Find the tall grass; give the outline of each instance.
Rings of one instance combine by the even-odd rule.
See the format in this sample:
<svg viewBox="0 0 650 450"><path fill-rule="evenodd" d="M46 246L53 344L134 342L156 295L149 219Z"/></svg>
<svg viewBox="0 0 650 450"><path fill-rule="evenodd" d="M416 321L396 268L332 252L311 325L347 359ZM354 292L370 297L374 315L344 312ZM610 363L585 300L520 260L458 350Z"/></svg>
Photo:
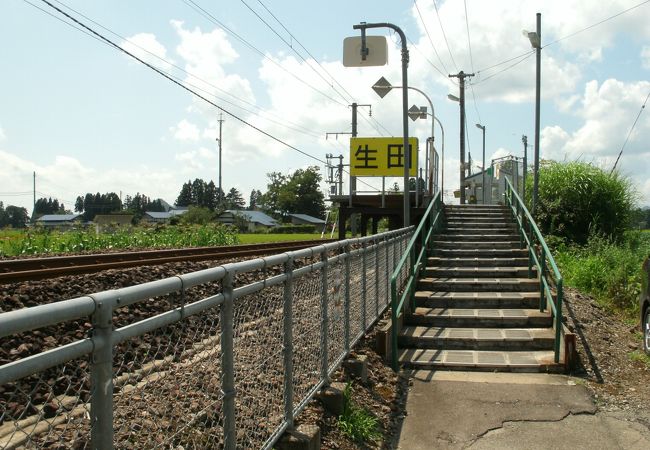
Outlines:
<svg viewBox="0 0 650 450"><path fill-rule="evenodd" d="M190 225L145 227L132 229L121 229L113 233L96 234L94 230L84 229L63 232L39 229L28 230L19 236L12 234L6 239L0 240L0 256L39 255L58 253L73 253L87 251L98 251L110 249L161 248L170 248L229 245L238 243L237 235L232 228L217 224L208 225Z"/></svg>
<svg viewBox="0 0 650 450"><path fill-rule="evenodd" d="M575 243L585 244L591 235L604 235L616 240L621 239L625 230L629 228L634 205L637 195L630 180L615 172L611 174L591 164L580 162L562 162L546 161L540 169L539 180L538 203L535 218L543 233L558 236ZM527 188L527 200L530 204L530 193L532 193L532 175Z"/></svg>
<svg viewBox="0 0 650 450"><path fill-rule="evenodd" d="M618 242L593 234L585 245L561 245L557 247L555 252L556 260L567 285L574 287L595 297L599 303L609 308L630 316L636 316L638 312L641 287L641 266L643 261L650 253L650 233L639 231L628 231L623 234L623 238Z"/></svg>

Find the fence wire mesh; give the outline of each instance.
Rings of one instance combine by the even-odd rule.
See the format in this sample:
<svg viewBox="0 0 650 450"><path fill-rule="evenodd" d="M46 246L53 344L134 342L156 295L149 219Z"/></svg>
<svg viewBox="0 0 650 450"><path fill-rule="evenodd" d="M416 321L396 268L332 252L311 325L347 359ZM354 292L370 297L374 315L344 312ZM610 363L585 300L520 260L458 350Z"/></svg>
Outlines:
<svg viewBox="0 0 650 450"><path fill-rule="evenodd" d="M361 242L343 243L331 248L315 247L312 255L290 261L291 276L285 275L285 266L248 261L232 264L219 275L205 274L205 281L190 288L177 287L152 290L163 294L145 295L151 287L135 287L142 297L123 305L116 290L99 294L110 307L109 322L102 327L109 333L108 348L96 333L95 318L78 317L34 331L25 326L24 331L0 338L2 348L15 348L0 355L0 427L0 449L28 448L73 449L96 448L94 427L100 425L93 417L108 417L108 446L123 449L160 448L271 448L280 433L346 355L352 345L381 314L390 301L389 278L410 236L410 230L401 230L382 237L372 237ZM108 350L108 378L99 381L95 367L102 363L92 351ZM88 344L74 357L68 357L59 349L64 345ZM29 357L43 358L45 369L22 369ZM109 389L112 380L112 393L105 404L95 401L101 390ZM224 273L232 273L233 296L226 295ZM97 415L96 409L109 407L108 415ZM235 386L225 386L230 372ZM43 355L43 350L51 350L57 355ZM0 326L7 316L0 313Z"/></svg>

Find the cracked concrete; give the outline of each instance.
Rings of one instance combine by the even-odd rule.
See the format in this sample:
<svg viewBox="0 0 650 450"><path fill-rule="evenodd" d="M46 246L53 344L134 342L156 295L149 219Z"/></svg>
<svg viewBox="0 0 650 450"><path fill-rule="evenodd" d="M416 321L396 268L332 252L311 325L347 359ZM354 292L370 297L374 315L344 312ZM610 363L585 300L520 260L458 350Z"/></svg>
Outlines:
<svg viewBox="0 0 650 450"><path fill-rule="evenodd" d="M417 371L411 374L412 383L406 403L406 413L397 448L408 450L443 449L524 449L624 449L650 449L650 431L645 424L650 417L641 417L628 413L599 413L586 388L567 376L540 374L515 374Z"/></svg>

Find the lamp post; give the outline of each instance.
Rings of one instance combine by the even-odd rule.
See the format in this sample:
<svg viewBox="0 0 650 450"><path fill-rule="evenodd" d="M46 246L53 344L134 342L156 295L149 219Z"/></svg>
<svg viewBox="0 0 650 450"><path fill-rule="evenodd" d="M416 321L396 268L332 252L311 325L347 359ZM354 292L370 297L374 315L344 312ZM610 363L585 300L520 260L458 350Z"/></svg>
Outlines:
<svg viewBox="0 0 650 450"><path fill-rule="evenodd" d="M486 127L482 125L477 123L476 127L482 130L482 170L483 168L482 175L482 204L485 204L485 191L486 187L485 180L485 131Z"/></svg>
<svg viewBox="0 0 650 450"><path fill-rule="evenodd" d="M438 118L432 115L433 119L438 123L441 129L442 140L441 159L441 167L440 165L441 173L440 182L441 198L444 203L444 158L445 142L444 129L441 123Z"/></svg>
<svg viewBox="0 0 650 450"><path fill-rule="evenodd" d="M532 203L532 213L535 214L538 194L539 170L539 157L540 103L541 59L541 13L536 13L536 32L528 32L524 30L524 35L528 37L532 47L536 50L536 93L535 116L534 158L534 163Z"/></svg>
<svg viewBox="0 0 650 450"><path fill-rule="evenodd" d="M396 86L392 85L382 76L372 87L375 92L382 98L392 89L404 89L404 86ZM432 112L430 114L432 118L431 129L431 135L432 147L433 149L435 115L433 103L426 93L419 89L411 86L407 86L407 89L413 90L423 95L428 102ZM426 158L426 164L427 176L428 176L430 156L427 151ZM431 186L431 180L429 180L428 185ZM416 187L420 184L416 183ZM443 160L443 166L444 164L444 158ZM417 174L416 179L417 181Z"/></svg>
<svg viewBox="0 0 650 450"><path fill-rule="evenodd" d="M410 196L409 183L410 153L408 134L408 89L403 89L402 102L403 147L404 153L404 176L403 180L404 188L403 224L404 228L410 225ZM401 28L391 23L367 23L363 22L353 26L353 29L361 31L361 55L363 60L368 57L368 50L366 44L366 30L370 28L389 28L395 31L400 36L401 44L402 68L402 86L408 86L408 68L409 54L406 36Z"/></svg>

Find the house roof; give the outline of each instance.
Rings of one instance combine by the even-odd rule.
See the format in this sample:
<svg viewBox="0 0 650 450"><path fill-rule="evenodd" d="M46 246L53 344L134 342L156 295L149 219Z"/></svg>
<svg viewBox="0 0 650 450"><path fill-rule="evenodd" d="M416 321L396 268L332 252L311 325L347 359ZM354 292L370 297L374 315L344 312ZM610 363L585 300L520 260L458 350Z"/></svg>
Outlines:
<svg viewBox="0 0 650 450"><path fill-rule="evenodd" d="M267 226L274 226L278 225L277 221L269 216L259 211L239 210L227 210L224 212L229 213L235 215L240 215L250 222L257 223Z"/></svg>
<svg viewBox="0 0 650 450"><path fill-rule="evenodd" d="M171 210L168 212L152 212L148 211L144 213L154 219L170 219L171 217L180 215L184 214L188 212L188 210Z"/></svg>
<svg viewBox="0 0 650 450"><path fill-rule="evenodd" d="M290 217L294 217L298 219L312 224L321 225L327 223L323 220L309 215L303 214L289 214Z"/></svg>
<svg viewBox="0 0 650 450"><path fill-rule="evenodd" d="M37 221L46 222L63 222L72 221L81 216L81 214L47 214L38 218Z"/></svg>

